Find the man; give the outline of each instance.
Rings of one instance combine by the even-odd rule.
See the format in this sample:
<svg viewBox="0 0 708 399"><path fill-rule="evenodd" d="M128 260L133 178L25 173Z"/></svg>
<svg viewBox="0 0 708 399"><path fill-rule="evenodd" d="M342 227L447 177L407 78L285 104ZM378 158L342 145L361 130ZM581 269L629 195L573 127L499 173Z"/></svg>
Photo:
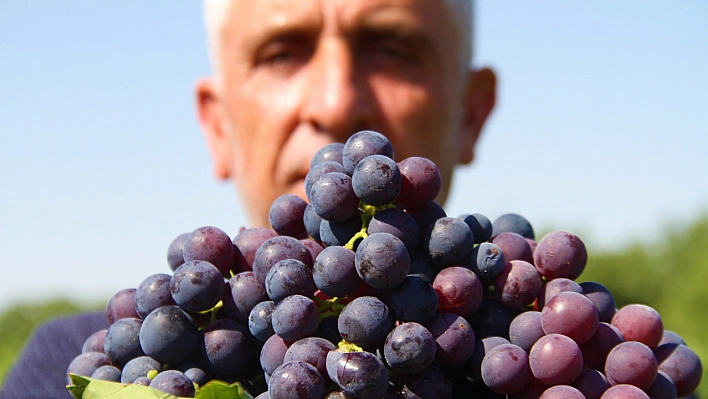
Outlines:
<svg viewBox="0 0 708 399"><path fill-rule="evenodd" d="M397 161L416 154L431 159L440 169L444 185L437 202L445 202L454 166L471 162L476 141L495 101L495 75L488 69L474 71L469 68L471 53L471 0L284 0L248 1L206 0L205 9L215 77L198 81L196 89L199 119L214 161L214 174L221 179L232 179L246 207L252 226L268 227L267 213L270 205L280 194L293 193L305 198L303 183L312 155L324 145L335 141L344 142L351 134L364 129L376 130L387 136L392 143Z"/></svg>
<svg viewBox="0 0 708 399"><path fill-rule="evenodd" d="M345 140L356 131L367 129L379 131L389 137L398 160L414 155L427 157L438 165L445 184L437 201L445 202L454 165L472 162L476 142L495 101L495 75L489 70L470 71L471 39L471 7L468 0L206 0L205 7L214 71L214 78L200 80L196 86L198 115L214 162L214 173L218 178L233 180L243 200L252 226L268 226L268 209L273 200L283 193L295 193L304 198L304 180L312 155L325 144ZM38 330L15 367L9 374L0 398L31 397L71 397L64 387L67 364L80 352L83 341L91 332L105 327L105 318L101 313L53 321Z"/></svg>

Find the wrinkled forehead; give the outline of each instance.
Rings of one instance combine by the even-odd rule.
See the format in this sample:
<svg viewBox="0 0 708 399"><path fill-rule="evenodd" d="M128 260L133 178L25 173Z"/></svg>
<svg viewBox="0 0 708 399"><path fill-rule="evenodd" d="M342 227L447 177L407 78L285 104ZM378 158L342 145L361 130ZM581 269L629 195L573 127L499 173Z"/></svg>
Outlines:
<svg viewBox="0 0 708 399"><path fill-rule="evenodd" d="M209 39L209 43L212 54L213 62L217 61L219 49L219 41L234 13L248 13L250 18L278 20L277 12L292 12L323 9L323 2L329 2L328 7L337 9L340 14L351 14L363 10L387 7L402 7L419 10L441 8L459 38L461 55L463 60L469 61L471 57L472 43L472 0L256 0L204 0L204 13Z"/></svg>

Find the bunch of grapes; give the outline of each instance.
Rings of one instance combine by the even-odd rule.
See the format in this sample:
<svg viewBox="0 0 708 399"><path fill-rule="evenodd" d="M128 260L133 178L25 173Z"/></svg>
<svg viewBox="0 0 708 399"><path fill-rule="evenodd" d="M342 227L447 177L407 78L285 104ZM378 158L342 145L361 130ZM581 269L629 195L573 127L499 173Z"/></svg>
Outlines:
<svg viewBox="0 0 708 399"><path fill-rule="evenodd" d="M481 213L449 218L434 200L442 187L438 169L428 158L412 157L395 163L391 145L382 134L362 130L344 143L327 145L314 156L305 183L308 200L285 194L272 203L269 218L272 228L244 228L233 239L215 227L204 227L177 237L168 248L168 264L174 273L150 275L135 289L121 290L109 300L106 311L110 327L91 336L67 371L97 379L147 385L178 396L189 397L209 380L237 381L258 398L545 398L673 398L689 396L700 383L702 370L699 358L676 334L664 330L659 313L646 305L634 304L617 309L611 293L598 282L575 283L587 264L587 251L581 239L567 231L555 231L536 241L532 225L519 214L505 214L492 222Z"/></svg>

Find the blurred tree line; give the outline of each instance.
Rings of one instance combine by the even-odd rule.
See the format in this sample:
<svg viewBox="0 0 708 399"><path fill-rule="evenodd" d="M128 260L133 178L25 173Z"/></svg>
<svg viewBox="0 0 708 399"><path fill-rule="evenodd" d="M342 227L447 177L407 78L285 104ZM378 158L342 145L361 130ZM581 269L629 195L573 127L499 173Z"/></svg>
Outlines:
<svg viewBox="0 0 708 399"><path fill-rule="evenodd" d="M708 358L708 261L708 215L703 215L693 224L667 231L663 240L655 243L637 243L618 251L610 252L590 251L588 265L578 281L597 281L611 290L619 307L632 303L642 303L654 307L662 317L665 328L681 335L690 347L697 352L704 364ZM50 318L84 311L101 309L105 304L79 304L66 300L56 300L50 302L34 304L18 304L5 311L0 317L0 385L35 327ZM700 397L708 399L708 385L704 366L704 377L698 391Z"/></svg>

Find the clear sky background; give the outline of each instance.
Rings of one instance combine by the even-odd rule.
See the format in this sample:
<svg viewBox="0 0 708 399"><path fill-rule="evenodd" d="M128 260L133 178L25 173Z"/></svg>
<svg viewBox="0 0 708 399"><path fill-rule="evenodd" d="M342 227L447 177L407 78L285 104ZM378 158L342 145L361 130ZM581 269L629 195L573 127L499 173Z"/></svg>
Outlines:
<svg viewBox="0 0 708 399"><path fill-rule="evenodd" d="M205 225L217 226L233 236L246 222L232 186L212 179L210 159L196 121L192 90L197 77L210 74L200 2L18 1L0 0L0 310L14 301L28 301L61 295L79 299L104 300L119 289L136 286L150 274L167 271L166 248L175 236ZM541 2L480 0L476 8L476 65L495 67L499 77L498 103L480 143L474 165L459 169L447 209L449 216L479 212L493 219L509 211L525 215L539 231L564 229L578 232L591 249L615 249L639 240L657 241L668 227L683 225L708 212L708 3L702 1L545 1Z"/></svg>

